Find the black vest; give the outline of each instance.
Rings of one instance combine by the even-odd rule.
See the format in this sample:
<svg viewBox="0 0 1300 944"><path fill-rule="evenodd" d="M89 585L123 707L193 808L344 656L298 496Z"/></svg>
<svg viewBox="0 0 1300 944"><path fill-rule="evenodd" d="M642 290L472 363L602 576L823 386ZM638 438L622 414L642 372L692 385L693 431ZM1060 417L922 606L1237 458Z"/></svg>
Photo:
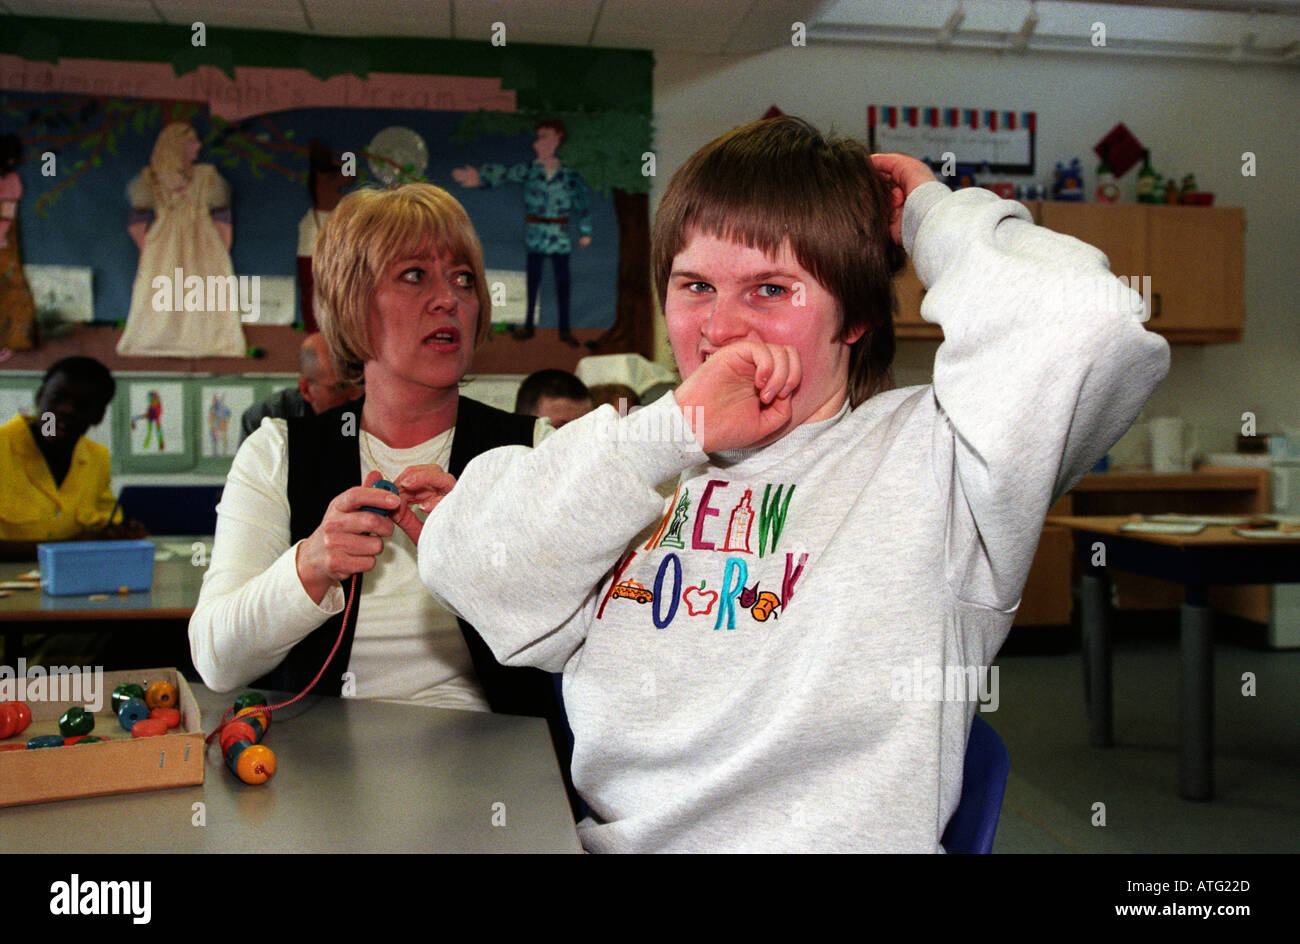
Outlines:
<svg viewBox="0 0 1300 944"><path fill-rule="evenodd" d="M360 422L364 397L319 415L288 420L288 490L290 513L291 544L310 536L318 527L331 500L345 490L360 484ZM552 675L535 668L501 666L476 630L462 619L459 623L480 683L493 712L541 717L548 721L567 787L571 750ZM461 396L459 402L448 472L459 477L470 460L489 449L512 444L533 445L535 417L509 414ZM345 613L335 615L295 645L278 667L256 682L254 686L298 693L318 673L338 635ZM355 633L357 609L354 604L341 644L312 694L339 696ZM351 582L350 578L341 585L346 596ZM362 575L357 575L357 594L361 593Z"/></svg>

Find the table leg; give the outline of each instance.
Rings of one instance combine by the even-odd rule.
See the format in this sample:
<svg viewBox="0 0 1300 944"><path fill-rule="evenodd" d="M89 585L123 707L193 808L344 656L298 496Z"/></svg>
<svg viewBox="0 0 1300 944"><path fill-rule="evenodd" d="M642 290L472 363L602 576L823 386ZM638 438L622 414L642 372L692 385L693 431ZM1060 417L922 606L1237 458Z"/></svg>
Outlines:
<svg viewBox="0 0 1300 944"><path fill-rule="evenodd" d="M1211 800L1213 795L1213 634L1212 615L1206 603L1205 588L1188 586L1187 601L1181 609L1181 637L1179 783L1181 796L1193 800Z"/></svg>
<svg viewBox="0 0 1300 944"><path fill-rule="evenodd" d="M1085 673L1085 692L1088 703L1089 735L1090 744L1095 747L1110 747L1113 743L1112 703L1112 663L1110 631L1107 609L1108 603L1108 580L1104 572L1090 572L1081 576L1081 619Z"/></svg>

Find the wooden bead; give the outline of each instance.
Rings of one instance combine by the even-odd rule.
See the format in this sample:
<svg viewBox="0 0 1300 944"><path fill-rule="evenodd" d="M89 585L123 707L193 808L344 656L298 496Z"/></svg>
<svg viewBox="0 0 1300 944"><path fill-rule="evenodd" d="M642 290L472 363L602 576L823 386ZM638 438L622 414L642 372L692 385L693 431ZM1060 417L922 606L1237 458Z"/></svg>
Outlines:
<svg viewBox="0 0 1300 944"><path fill-rule="evenodd" d="M115 716L119 714L122 706L130 698L138 698L143 701L145 697L145 691L140 685L133 683L123 683L114 688L111 697L111 708Z"/></svg>
<svg viewBox="0 0 1300 944"><path fill-rule="evenodd" d="M160 707L150 710L150 718L164 721L169 729L174 728L180 725L182 719L181 712L175 708Z"/></svg>
<svg viewBox="0 0 1300 944"><path fill-rule="evenodd" d="M94 715L80 706L71 706L60 718L58 724L60 733L65 737L74 737L88 734L94 729Z"/></svg>
<svg viewBox="0 0 1300 944"><path fill-rule="evenodd" d="M242 740L257 744L258 736L252 725L240 720L230 722L224 727L220 736L220 743L223 756L226 754L232 744Z"/></svg>
<svg viewBox="0 0 1300 944"><path fill-rule="evenodd" d="M169 682L159 680L150 685L146 691L145 698L146 705L150 708L168 708L175 707L177 699L177 691L175 686Z"/></svg>
<svg viewBox="0 0 1300 944"><path fill-rule="evenodd" d="M17 711L19 719L19 725L14 734L22 733L30 724L32 719L32 713L28 705L22 701L13 701L8 703Z"/></svg>
<svg viewBox="0 0 1300 944"><path fill-rule="evenodd" d="M137 698L129 698L122 706L118 713L119 724L125 731L131 731L134 724L148 718L149 710L145 703Z"/></svg>
<svg viewBox="0 0 1300 944"><path fill-rule="evenodd" d="M131 729L132 738L152 737L165 735L167 731L167 726L165 722L159 719L145 718L136 722Z"/></svg>
<svg viewBox="0 0 1300 944"><path fill-rule="evenodd" d="M267 705L265 697L260 693L253 691L247 691L238 696L234 703L234 708L237 713L247 708L257 705Z"/></svg>
<svg viewBox="0 0 1300 944"><path fill-rule="evenodd" d="M244 748L236 757L232 768L243 782L254 785L264 783L274 776L276 769L276 759L274 753L264 745L254 744Z"/></svg>

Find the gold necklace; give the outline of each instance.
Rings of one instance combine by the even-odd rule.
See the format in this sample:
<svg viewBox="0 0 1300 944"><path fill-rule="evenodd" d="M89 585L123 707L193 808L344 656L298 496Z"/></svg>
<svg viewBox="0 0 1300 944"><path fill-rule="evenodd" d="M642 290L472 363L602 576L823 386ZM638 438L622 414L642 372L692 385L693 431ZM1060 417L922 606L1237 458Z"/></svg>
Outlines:
<svg viewBox="0 0 1300 944"><path fill-rule="evenodd" d="M360 431L361 439L361 446L374 469L378 471L383 479L391 482L392 480L382 468L380 464L376 459L368 444L367 439L371 434L364 431Z"/></svg>

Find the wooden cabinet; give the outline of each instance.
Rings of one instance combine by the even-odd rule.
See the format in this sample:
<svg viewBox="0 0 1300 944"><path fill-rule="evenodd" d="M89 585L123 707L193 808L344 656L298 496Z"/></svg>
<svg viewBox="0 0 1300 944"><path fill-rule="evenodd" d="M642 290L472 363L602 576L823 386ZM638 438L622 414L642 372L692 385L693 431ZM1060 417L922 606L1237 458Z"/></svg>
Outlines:
<svg viewBox="0 0 1300 944"><path fill-rule="evenodd" d="M1136 204L1106 204L1035 202L1026 204L1037 223L1086 242L1106 252L1113 273L1127 277L1134 288L1142 292L1143 280L1149 278L1152 311L1148 326L1174 343L1219 343L1240 341L1245 314L1244 291L1244 214L1240 208L1191 207ZM895 324L899 338L942 338L940 327L921 320L919 310L924 291L910 264L895 280L899 309Z"/></svg>

